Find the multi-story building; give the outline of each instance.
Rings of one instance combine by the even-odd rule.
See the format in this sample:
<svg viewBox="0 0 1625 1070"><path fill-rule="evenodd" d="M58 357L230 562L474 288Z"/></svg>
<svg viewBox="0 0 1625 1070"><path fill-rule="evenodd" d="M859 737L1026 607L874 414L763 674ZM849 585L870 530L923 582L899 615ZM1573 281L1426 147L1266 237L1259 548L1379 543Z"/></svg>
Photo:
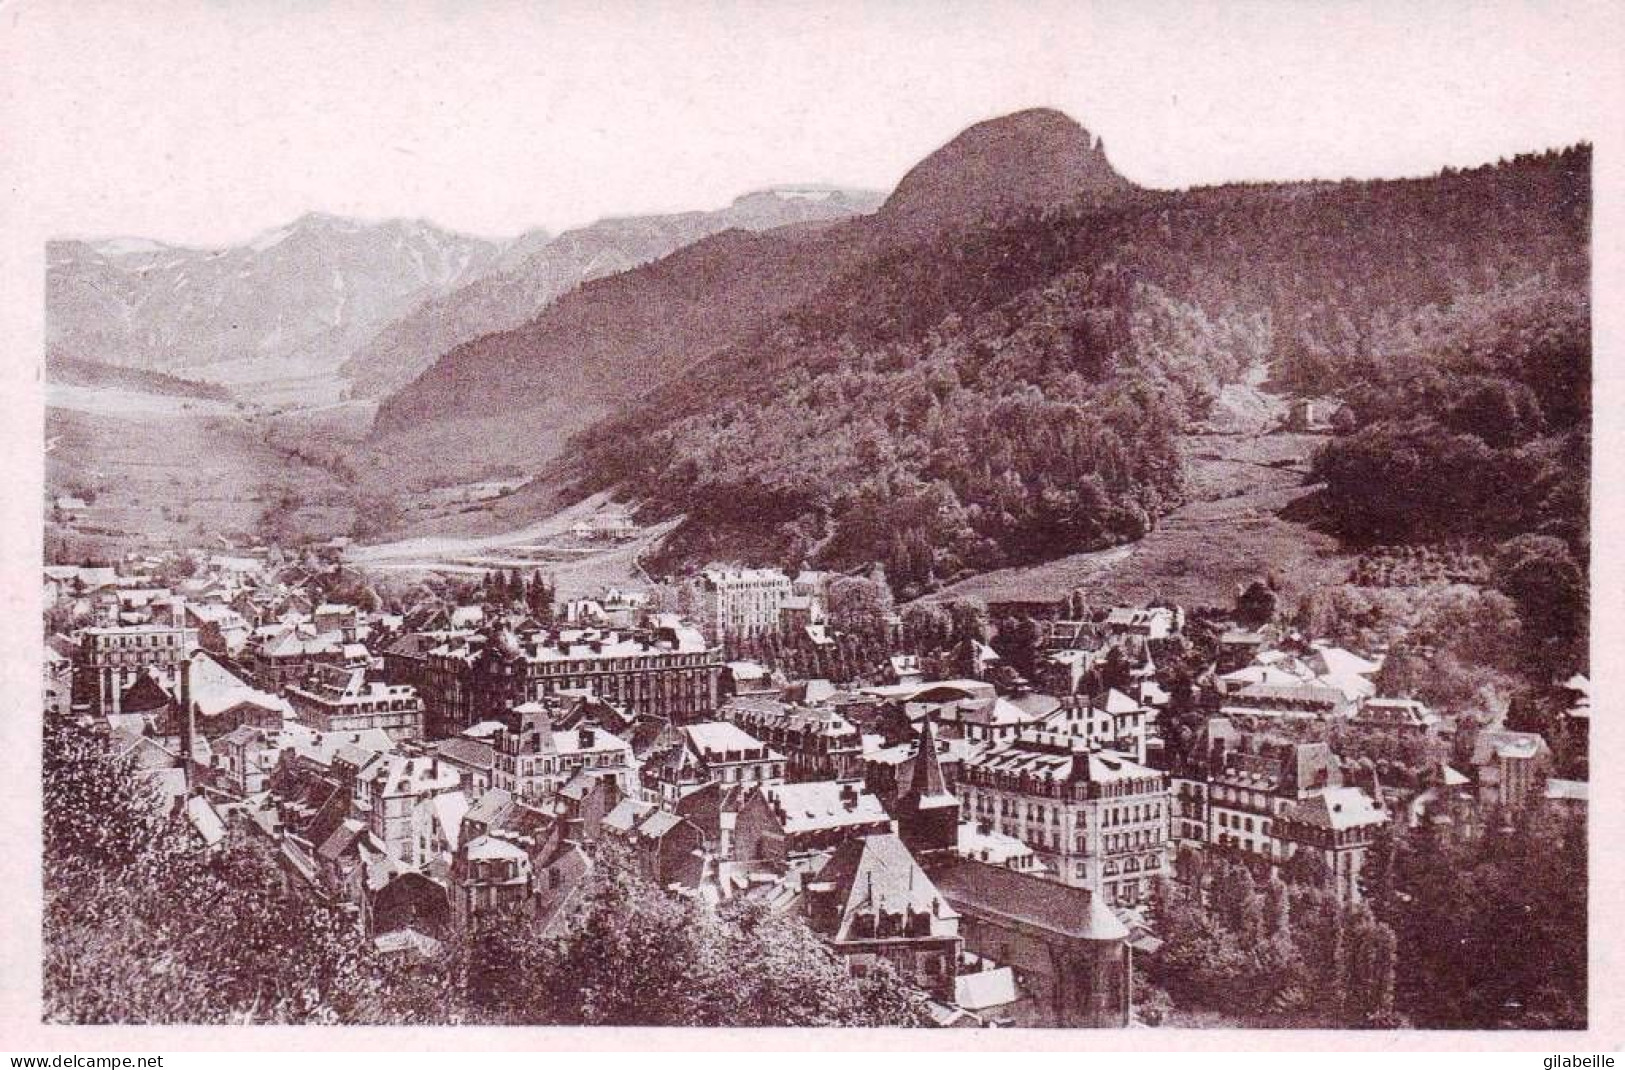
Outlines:
<svg viewBox="0 0 1625 1070"><path fill-rule="evenodd" d="M196 628L158 624L144 624L131 626L86 628L80 635L74 665L74 706L87 706L89 715L97 717L123 712L123 694L149 674L172 695L177 705L184 709L190 701L188 677L190 656L199 644Z"/></svg>
<svg viewBox="0 0 1625 1070"><path fill-rule="evenodd" d="M709 568L702 572L697 585L697 614L708 635L716 641L735 636L763 634L775 631L780 627L782 605L793 593L791 580L780 569L741 569Z"/></svg>
<svg viewBox="0 0 1625 1070"><path fill-rule="evenodd" d="M643 770L644 787L668 806L674 806L696 788L715 783L727 791L742 787L783 783L788 763L786 758L732 723L723 720L685 726L680 731L680 742L652 759Z"/></svg>
<svg viewBox="0 0 1625 1070"><path fill-rule="evenodd" d="M626 633L588 629L534 632L524 635L509 630L436 648L428 654L425 672L429 688L430 731L433 736L455 735L480 720L497 719L518 706L567 692L588 692L635 715L652 715L683 724L709 717L717 708L722 664L720 648L709 646L697 630L673 624Z"/></svg>
<svg viewBox="0 0 1625 1070"><path fill-rule="evenodd" d="M445 844L436 842L435 811L431 803L436 797L461 792L461 779L457 770L433 757L404 757L391 753L369 757L356 771L354 789L356 804L374 841L395 861L413 868L424 866Z"/></svg>
<svg viewBox="0 0 1625 1070"><path fill-rule="evenodd" d="M1267 719L1274 718L1317 719L1322 720L1347 717L1357 709L1357 703L1340 690L1324 683L1306 681L1287 683L1252 683L1226 696L1220 712L1227 718Z"/></svg>
<svg viewBox="0 0 1625 1070"><path fill-rule="evenodd" d="M424 706L415 689L409 685L392 684L370 679L365 669L320 664L301 684L288 686L286 692L297 718L319 732L336 732L382 729L394 740L415 740L423 738Z"/></svg>
<svg viewBox="0 0 1625 1070"><path fill-rule="evenodd" d="M740 863L785 866L790 859L836 848L848 840L892 831L892 819L878 800L855 782L824 781L766 785L752 792L738 810L733 839L733 858Z"/></svg>
<svg viewBox="0 0 1625 1070"><path fill-rule="evenodd" d="M1276 820L1276 834L1288 859L1307 855L1319 860L1332 887L1341 898L1352 901L1362 897L1361 875L1367 854L1377 831L1389 823L1391 816L1381 801L1356 786L1324 788L1285 809Z"/></svg>
<svg viewBox="0 0 1625 1070"><path fill-rule="evenodd" d="M1480 805L1487 808L1496 806L1519 809L1529 802L1543 797L1552 765L1552 751L1542 736L1533 733L1486 729L1479 732L1474 741L1472 762Z"/></svg>
<svg viewBox="0 0 1625 1070"><path fill-rule="evenodd" d="M458 735L464 730L500 710L488 711L476 708L473 688L474 666L486 642L485 635L467 631L426 633L440 641L424 650L420 663L404 652L392 658L386 653L386 671L394 682L418 680L425 707L425 727L428 738L437 739ZM521 704L525 699L515 696L512 704ZM514 684L514 690L522 690L521 685Z"/></svg>
<svg viewBox="0 0 1625 1070"><path fill-rule="evenodd" d="M1175 773L1173 832L1177 840L1197 848L1214 847L1277 865L1289 856L1288 846L1279 834L1278 821L1288 810L1325 789L1342 785L1341 766L1328 744L1292 742L1237 732L1225 718L1210 719L1203 741Z"/></svg>
<svg viewBox="0 0 1625 1070"><path fill-rule="evenodd" d="M811 599L815 621L821 621L827 616L830 586L836 575L826 571L800 570L791 582L791 594Z"/></svg>
<svg viewBox="0 0 1625 1070"><path fill-rule="evenodd" d="M1146 899L1156 878L1167 871L1169 798L1167 776L1114 751L1093 749L1084 737L1029 731L967 759L957 787L964 816L1031 845L1041 862L1066 884L1093 889L1111 903L1130 904Z"/></svg>
<svg viewBox="0 0 1625 1070"><path fill-rule="evenodd" d="M495 734L491 786L509 793L514 798L530 804L550 799L577 774L612 778L621 794L630 794L635 788L636 765L631 744L600 728L584 723L569 731L555 731L547 709L534 703L518 707L519 729Z"/></svg>
<svg viewBox="0 0 1625 1070"><path fill-rule="evenodd" d="M788 761L787 778L793 781L835 780L856 779L863 776L863 748L861 733L833 709L825 706L799 706L763 696L737 696L723 705L719 715L785 755Z"/></svg>
<svg viewBox="0 0 1625 1070"><path fill-rule="evenodd" d="M471 929L476 919L484 915L521 908L532 893L533 868L529 851L533 844L528 837L502 830L493 830L462 840L452 856L450 871L451 894L454 918L460 929Z"/></svg>
<svg viewBox="0 0 1625 1070"><path fill-rule="evenodd" d="M943 1001L952 1001L961 946L959 915L918 864L903 841L894 834L883 832L847 839L806 886L804 902L808 923L844 961L853 973L861 976L879 962L889 962L906 980Z"/></svg>
<svg viewBox="0 0 1625 1070"><path fill-rule="evenodd" d="M1069 696L1060 707L1045 717L1040 727L1045 731L1082 737L1087 740L1092 748L1115 750L1131 757L1140 764L1145 764L1147 729L1155 713L1148 706L1112 688L1101 701L1093 701L1087 696Z"/></svg>
<svg viewBox="0 0 1625 1070"><path fill-rule="evenodd" d="M1179 632L1183 624L1183 613L1179 609L1164 607L1136 608L1129 607L1117 607L1110 610L1105 621L1105 629L1109 635L1137 636L1153 640L1166 638Z"/></svg>

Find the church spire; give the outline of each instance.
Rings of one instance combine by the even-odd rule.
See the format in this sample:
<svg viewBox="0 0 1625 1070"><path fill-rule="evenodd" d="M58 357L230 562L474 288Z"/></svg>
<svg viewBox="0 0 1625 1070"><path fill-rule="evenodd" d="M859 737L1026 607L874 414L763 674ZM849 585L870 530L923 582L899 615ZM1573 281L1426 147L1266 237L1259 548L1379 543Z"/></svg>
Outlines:
<svg viewBox="0 0 1625 1070"><path fill-rule="evenodd" d="M922 728L908 789L897 800L896 813L899 835L913 852L951 850L957 844L960 802L949 790L939 757L933 724L928 718Z"/></svg>
<svg viewBox="0 0 1625 1070"><path fill-rule="evenodd" d="M921 733L913 767L908 795L920 799L948 794L945 776L941 767L932 721L927 716Z"/></svg>

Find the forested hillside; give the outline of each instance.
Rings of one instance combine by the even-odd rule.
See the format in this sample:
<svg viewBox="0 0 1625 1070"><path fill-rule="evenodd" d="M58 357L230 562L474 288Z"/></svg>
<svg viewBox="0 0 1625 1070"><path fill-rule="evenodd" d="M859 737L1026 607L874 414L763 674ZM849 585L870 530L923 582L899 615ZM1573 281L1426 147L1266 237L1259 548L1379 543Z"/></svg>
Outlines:
<svg viewBox="0 0 1625 1070"><path fill-rule="evenodd" d="M705 361L625 414L582 435L559 470L582 473L578 493L618 485L652 516L687 515L657 565L673 566L714 556L801 558L839 568L879 558L902 596L962 574L1133 539L1182 498L1182 478L1173 436L1203 412L1218 388L1258 362L1272 362L1278 378L1304 392L1346 394L1363 429L1322 457L1330 523L1357 537L1390 500L1417 537L1452 526L1422 519L1442 510L1464 518L1485 505L1462 488L1418 511L1428 486L1340 475L1419 407L1488 450L1542 469L1550 493L1502 495L1496 533L1583 528L1588 375L1589 148L1582 147L1420 180L1236 186L1173 193L1125 190L966 233L943 233L870 259L764 330ZM1415 468L1431 470L1446 442L1437 436L1416 443ZM1525 422L1481 421L1471 413L1508 406Z"/></svg>
<svg viewBox="0 0 1625 1070"><path fill-rule="evenodd" d="M753 345L786 315L841 279L920 240L977 226L1015 211L1114 195L1129 186L1107 163L1096 139L1057 111L1033 110L973 126L912 170L877 214L834 223L811 222L758 234L733 228L642 267L583 285L519 328L478 338L446 353L416 380L384 401L376 418L374 440L397 452L455 427L459 436L523 462L546 462L556 454L550 438L584 429L595 419L649 395L732 346ZM480 422L499 412L507 429L529 417L547 429L525 442L500 441L502 430Z"/></svg>

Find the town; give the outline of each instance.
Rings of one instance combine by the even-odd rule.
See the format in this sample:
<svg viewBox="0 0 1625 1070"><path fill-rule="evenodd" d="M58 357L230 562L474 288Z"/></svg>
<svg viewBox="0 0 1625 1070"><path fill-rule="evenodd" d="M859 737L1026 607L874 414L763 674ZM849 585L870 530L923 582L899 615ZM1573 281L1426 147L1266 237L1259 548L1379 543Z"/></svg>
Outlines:
<svg viewBox="0 0 1625 1070"><path fill-rule="evenodd" d="M1460 910L1460 889L1433 903L1421 881L1428 868L1529 857L1557 866L1583 845L1590 682L1579 673L1551 683L1562 707L1545 732L1511 728L1505 709L1430 709L1417 682L1433 670L1414 642L1353 649L1341 635L1305 634L1303 617L1261 580L1225 606L1089 604L1077 590L1012 605L960 600L893 605L884 575L716 565L668 582L562 599L545 574L510 571L383 588L334 551L251 549L136 552L114 562L45 565L47 728L93 738L142 785L200 858L251 841L275 857L283 892L339 910L358 949L391 962L427 963L493 925L518 939L559 939L581 924L594 880L612 866L700 912L739 904L804 924L848 976L894 976L923 1025L1113 1027L1196 1024L1388 1026L1429 1020L1425 993L1451 951L1403 946L1407 929ZM1551 878L1582 886L1584 869ZM1508 995L1506 1020L1528 1009Z"/></svg>

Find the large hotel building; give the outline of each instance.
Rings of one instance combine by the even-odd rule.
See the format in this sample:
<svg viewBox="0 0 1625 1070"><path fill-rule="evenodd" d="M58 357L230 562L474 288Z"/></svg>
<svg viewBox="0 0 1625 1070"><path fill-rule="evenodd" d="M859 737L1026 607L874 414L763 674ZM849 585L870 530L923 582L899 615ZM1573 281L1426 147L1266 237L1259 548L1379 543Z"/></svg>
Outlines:
<svg viewBox="0 0 1625 1070"><path fill-rule="evenodd" d="M644 714L662 717L679 724L709 719L717 707L722 664L720 648L710 646L696 629L679 626L663 626L632 632L573 629L520 635L510 631L455 640L430 650L424 676L424 692L430 737L452 736L480 720L504 719L512 708L562 693L585 691L634 715Z"/></svg>
<svg viewBox="0 0 1625 1070"><path fill-rule="evenodd" d="M1057 878L1069 885L1094 889L1108 903L1126 905L1142 902L1149 897L1155 879L1168 871L1168 778L1120 753L1093 748L1086 739L1072 735L1025 730L1015 738L990 747L966 760L956 790L962 805L961 816L1026 842Z"/></svg>
<svg viewBox="0 0 1625 1070"><path fill-rule="evenodd" d="M122 713L122 697L141 677L151 671L174 698L178 706L184 710L189 701L188 661L199 642L197 629L157 624L87 628L80 635L74 675L74 705L87 706L92 717Z"/></svg>

